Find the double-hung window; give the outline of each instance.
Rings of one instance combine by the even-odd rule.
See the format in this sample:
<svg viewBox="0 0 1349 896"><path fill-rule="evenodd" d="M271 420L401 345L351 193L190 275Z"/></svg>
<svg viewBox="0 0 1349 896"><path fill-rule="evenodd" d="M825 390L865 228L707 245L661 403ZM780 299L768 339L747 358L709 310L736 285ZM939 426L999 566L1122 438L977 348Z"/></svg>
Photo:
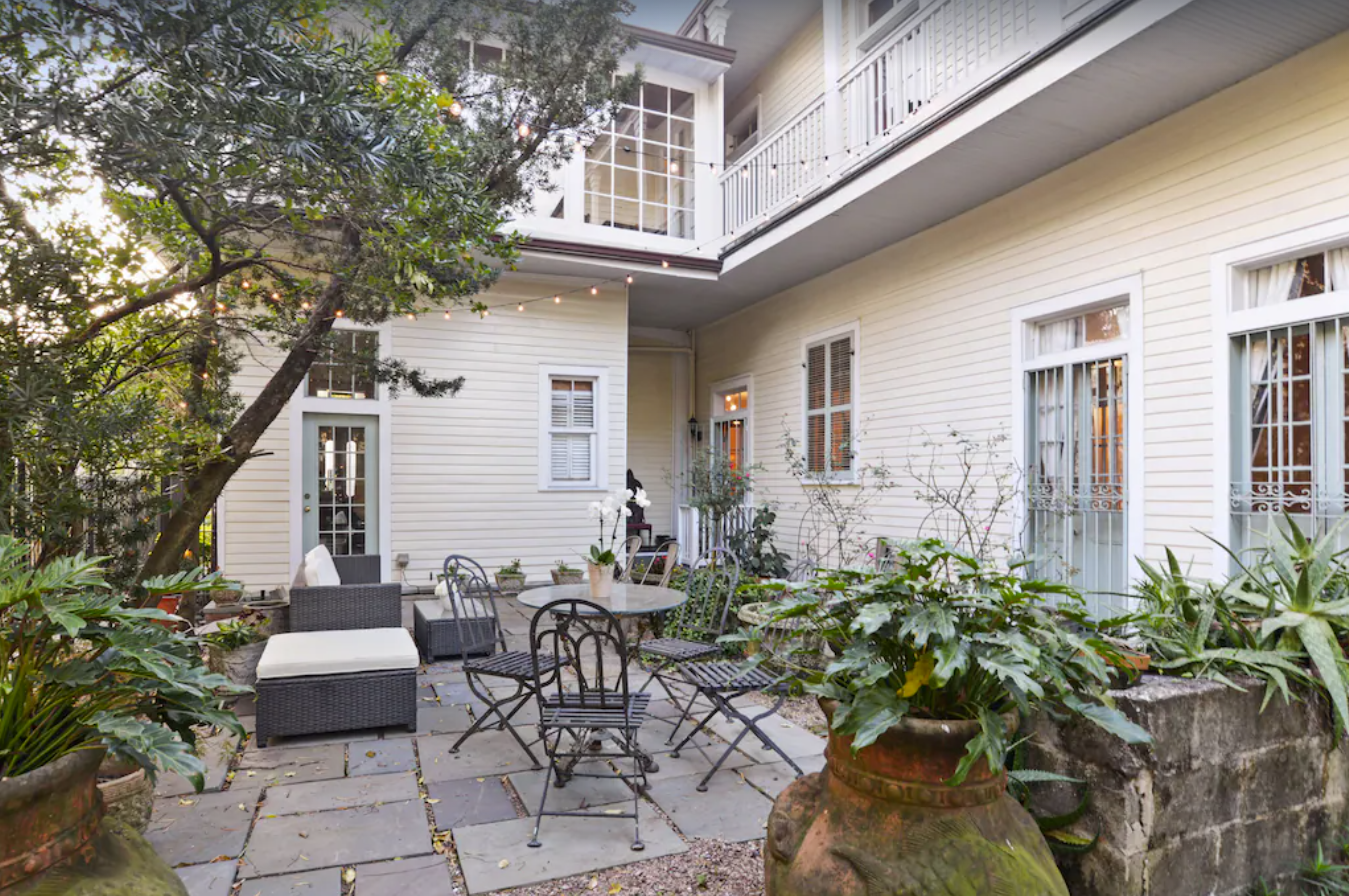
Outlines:
<svg viewBox="0 0 1349 896"><path fill-rule="evenodd" d="M600 488L599 454L600 450L600 381L598 376L585 376L568 373L548 373L545 380L544 406L544 473L542 485L546 488Z"/></svg>
<svg viewBox="0 0 1349 896"><path fill-rule="evenodd" d="M309 370L305 394L309 397L359 400L376 399L375 368L379 353L379 335L377 331L345 328L332 331L327 338L325 346Z"/></svg>
<svg viewBox="0 0 1349 896"><path fill-rule="evenodd" d="M815 479L852 481L855 470L855 412L856 329L850 330L808 342L805 347L805 457L807 472Z"/></svg>
<svg viewBox="0 0 1349 896"><path fill-rule="evenodd" d="M1230 468L1228 495L1232 540L1239 549L1257 548L1266 543L1286 513L1307 533L1328 531L1349 513L1349 305L1349 246L1307 253L1281 261L1239 271L1229 300Z"/></svg>

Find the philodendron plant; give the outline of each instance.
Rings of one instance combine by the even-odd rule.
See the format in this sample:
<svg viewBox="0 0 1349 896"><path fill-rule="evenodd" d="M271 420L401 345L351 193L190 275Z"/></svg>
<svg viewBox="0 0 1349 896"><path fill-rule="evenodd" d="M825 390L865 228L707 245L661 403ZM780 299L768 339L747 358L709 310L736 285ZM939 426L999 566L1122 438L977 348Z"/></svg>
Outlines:
<svg viewBox="0 0 1349 896"><path fill-rule="evenodd" d="M175 618L155 608L140 608L108 585L101 570L102 559L80 556L56 559L36 570L31 566L28 545L0 534L0 778L23 775L78 750L107 747L113 755L136 762L153 777L156 769L181 773L200 787L204 765L194 752L194 725L213 724L244 734L236 717L222 707L220 695L249 692L204 668L200 641L173 628ZM193 571L143 582L147 597L224 588L219 576Z"/></svg>
<svg viewBox="0 0 1349 896"><path fill-rule="evenodd" d="M902 719L975 720L980 726L949 784L961 783L981 756L995 772L1004 768L1009 745L1003 714L1019 709L1025 714L1041 709L1078 715L1132 744L1151 740L1146 732L1113 707L1107 695L1111 664L1122 662L1114 646L1094 630L1081 597L1064 586L1020 578L1018 566L1005 571L932 540L895 548L892 569L885 572L838 570L797 586L775 606L771 621L799 620L790 631L797 640L817 635L831 648L834 658L822 672L800 666L807 691L838 702L831 721L835 732L853 736L853 750L865 748Z"/></svg>

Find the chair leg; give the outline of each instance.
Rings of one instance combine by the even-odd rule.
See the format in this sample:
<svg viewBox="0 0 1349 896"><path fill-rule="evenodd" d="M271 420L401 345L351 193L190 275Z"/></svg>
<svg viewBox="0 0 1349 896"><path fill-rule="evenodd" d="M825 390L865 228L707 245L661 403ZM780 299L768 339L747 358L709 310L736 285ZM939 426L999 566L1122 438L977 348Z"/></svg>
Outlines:
<svg viewBox="0 0 1349 896"><path fill-rule="evenodd" d="M708 724L720 711L716 706L713 700L714 707L676 747L672 750L670 754L672 758L678 758L680 752L696 735L704 730Z"/></svg>
<svg viewBox="0 0 1349 896"><path fill-rule="evenodd" d="M509 697L489 703L470 728L459 737L449 750L451 754L457 753L464 742L471 736L487 727L489 718L495 716L499 719L498 730L507 730L517 742L529 758L535 769L542 767L535 755L510 722L511 718L523 708L533 694L532 690L517 682L517 691ZM515 704L508 713L502 713L501 707L514 702ZM476 695L478 690L472 689Z"/></svg>
<svg viewBox="0 0 1349 896"><path fill-rule="evenodd" d="M560 730L556 732L556 741L550 750L548 745L546 732L542 739L545 752L549 759L550 767L550 773L545 779L541 797L531 840L526 845L531 848L539 848L543 845L539 839L539 832L549 790L548 779L556 776L561 781L561 773L555 758L564 732Z"/></svg>
<svg viewBox="0 0 1349 896"><path fill-rule="evenodd" d="M764 745L778 754L799 776L803 774L802 769L774 742L762 730L757 723L761 720L777 712L785 702L787 695L780 695L773 708L752 718L737 710L730 701L737 695L725 696L710 692L709 697L716 705L714 712L720 712L728 718L741 722L742 728L726 749L696 787L698 792L706 792L708 782L744 738L752 731Z"/></svg>
<svg viewBox="0 0 1349 896"><path fill-rule="evenodd" d="M634 764L634 786L640 780L641 784L634 787L634 839L631 849L635 851L643 851L645 846L640 833L639 807L642 794L646 788L646 778L640 756L636 753L635 734L631 731L625 731L624 736Z"/></svg>

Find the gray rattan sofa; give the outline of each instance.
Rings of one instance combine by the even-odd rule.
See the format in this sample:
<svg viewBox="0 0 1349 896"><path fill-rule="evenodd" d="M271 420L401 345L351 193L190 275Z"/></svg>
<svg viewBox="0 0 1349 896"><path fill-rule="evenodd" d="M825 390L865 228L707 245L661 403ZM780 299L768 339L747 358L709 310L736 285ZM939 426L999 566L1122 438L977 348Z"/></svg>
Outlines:
<svg viewBox="0 0 1349 896"><path fill-rule="evenodd" d="M343 585L339 586L292 588L290 602L290 633L272 636L257 669L257 741L265 746L269 738L401 725L416 731L416 700L417 650L411 635L401 626L401 587L397 584Z"/></svg>

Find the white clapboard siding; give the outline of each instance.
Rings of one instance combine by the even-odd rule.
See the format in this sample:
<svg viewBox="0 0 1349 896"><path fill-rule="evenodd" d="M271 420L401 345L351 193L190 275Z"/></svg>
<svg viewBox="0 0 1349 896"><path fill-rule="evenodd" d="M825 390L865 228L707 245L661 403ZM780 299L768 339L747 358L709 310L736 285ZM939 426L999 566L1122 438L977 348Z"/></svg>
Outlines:
<svg viewBox="0 0 1349 896"><path fill-rule="evenodd" d="M924 434L940 437L954 428L973 436L1012 435L1011 315L1014 308L1142 272L1144 345L1145 491L1130 500L1145 511L1146 554L1156 559L1165 545L1195 559L1196 573L1208 570L1213 513L1213 418L1226 407L1215 401L1211 352L1210 257L1236 246L1345 215L1349 196L1349 34L1341 36L977 209L698 331L699 416L706 415L707 384L749 370L755 376L754 460L766 465L757 493L784 504L778 534L785 548L796 546L801 490L786 472L779 447L785 426L802 438L802 339L858 320L860 325L858 409L861 462L888 464L901 485L875 505L873 530L878 534L914 534L926 512L904 472L907 461L925 469ZM1011 441L1003 443L1002 461L1011 462Z"/></svg>
<svg viewBox="0 0 1349 896"><path fill-rule="evenodd" d="M761 97L759 131L762 138L799 113L820 96L824 89L823 12L810 19L805 26L792 37L779 54L767 63L752 83L727 105L728 111L732 116L754 100L756 96Z"/></svg>
<svg viewBox="0 0 1349 896"><path fill-rule="evenodd" d="M409 554L408 582L427 582L449 553L469 554L491 569L518 556L532 577L546 578L548 569L558 558L576 562L594 537L585 506L603 495L595 489L550 491L539 489L540 453L549 449L540 440L541 419L540 382L541 366L599 368L607 372L607 407L577 410L576 419L607 416L607 439L597 447L607 461L609 489L623 486L626 461L627 373L627 301L622 288L569 297L561 304L532 302L523 313L504 307L484 319L460 309L448 320L434 312L410 321L399 318L390 325L392 355L419 367L431 376L466 378L458 396L427 400L406 394L391 402L391 538L380 554ZM292 581L290 495L289 411L284 411L259 447L275 454L249 461L227 488L224 569L253 589L277 587ZM482 298L490 304L505 304L573 288L571 284L514 277ZM248 360L236 380L243 390L256 390L264 379L264 368ZM574 454L569 462L589 464Z"/></svg>
<svg viewBox="0 0 1349 896"><path fill-rule="evenodd" d="M637 350L630 355L629 366L630 388L628 412L628 466L642 483L652 503L646 514L646 520L653 526L653 535L672 534L673 504L671 471L673 462L674 429L673 384L674 355L670 353L654 353Z"/></svg>

